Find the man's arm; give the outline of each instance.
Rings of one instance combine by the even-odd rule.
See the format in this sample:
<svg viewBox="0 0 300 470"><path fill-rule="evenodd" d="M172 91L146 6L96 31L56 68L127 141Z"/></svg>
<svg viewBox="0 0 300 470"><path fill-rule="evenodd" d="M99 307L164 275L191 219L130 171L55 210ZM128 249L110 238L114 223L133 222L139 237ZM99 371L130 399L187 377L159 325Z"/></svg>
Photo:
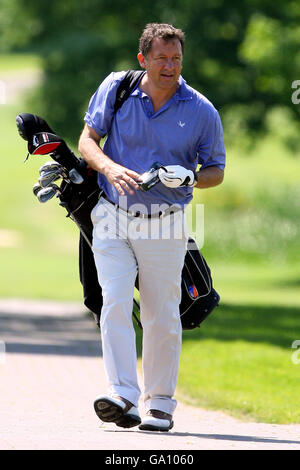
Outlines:
<svg viewBox="0 0 300 470"><path fill-rule="evenodd" d="M91 168L103 174L114 187L116 188L120 195L125 195L124 190L131 194L135 193L132 188L136 189L140 188L136 182L141 178L139 174L116 163L112 160L104 153L99 145L101 138L94 129L85 124L85 126L79 140L78 149L83 158Z"/></svg>
<svg viewBox="0 0 300 470"><path fill-rule="evenodd" d="M161 167L158 174L161 181L164 185L170 188L176 188L185 186L201 188L207 188L215 186L221 184L223 180L224 175L224 171L220 169L216 166L211 166L197 172L189 170L184 167L180 165L170 165Z"/></svg>
<svg viewBox="0 0 300 470"><path fill-rule="evenodd" d="M215 186L221 184L224 178L224 171L219 168L215 166L211 166L201 170L196 173L198 178L197 184L193 187L198 188L207 188Z"/></svg>

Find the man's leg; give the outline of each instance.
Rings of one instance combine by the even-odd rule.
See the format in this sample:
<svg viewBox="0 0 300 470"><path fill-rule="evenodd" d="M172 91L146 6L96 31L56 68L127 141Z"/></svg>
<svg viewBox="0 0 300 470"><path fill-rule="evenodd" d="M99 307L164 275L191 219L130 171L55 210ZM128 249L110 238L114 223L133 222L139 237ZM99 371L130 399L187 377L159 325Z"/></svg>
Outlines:
<svg viewBox="0 0 300 470"><path fill-rule="evenodd" d="M143 366L145 393L145 404L146 410L159 410L172 415L177 403L173 397L177 382L181 344L182 330L179 309L181 298L181 276L187 245L187 235L185 231L180 239L168 238L131 241L138 261L141 320L143 328ZM179 237L181 232L180 227L183 215L179 213L169 217L169 222L173 228L177 225Z"/></svg>
<svg viewBox="0 0 300 470"><path fill-rule="evenodd" d="M99 200L99 210L93 209L92 218L94 224L93 241L93 249L99 282L102 288L103 298L103 304L100 321L104 365L108 381L110 395L125 398L137 407L140 393L137 379L136 360L136 344L135 333L132 320L133 297L135 281L137 273L137 262L129 245L125 239L120 237L120 233L116 230L114 218L116 214L112 205ZM107 212L105 219L103 215L103 204ZM108 233L105 229L104 218L109 228Z"/></svg>

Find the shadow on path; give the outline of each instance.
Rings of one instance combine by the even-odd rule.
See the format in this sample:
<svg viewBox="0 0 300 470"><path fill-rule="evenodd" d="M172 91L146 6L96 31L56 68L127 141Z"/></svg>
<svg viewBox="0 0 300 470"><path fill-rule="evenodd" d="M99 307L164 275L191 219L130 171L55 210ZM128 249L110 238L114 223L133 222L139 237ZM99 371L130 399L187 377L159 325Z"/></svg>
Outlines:
<svg viewBox="0 0 300 470"><path fill-rule="evenodd" d="M77 356L98 357L102 354L101 348L100 331L96 325L91 315L87 313L68 309L64 311L62 306L60 311L43 313L42 309L28 314L28 307L26 313L14 312L7 312L0 311L0 340L5 343L5 349L6 353L15 354L24 354L71 355Z"/></svg>
<svg viewBox="0 0 300 470"><path fill-rule="evenodd" d="M227 441L250 442L255 442L275 444L300 444L300 441L288 440L279 439L275 438L267 438L255 436L222 434L208 434L198 433L178 432L169 432L163 433L163 436L167 436L172 437L176 436L187 437L194 437L204 439L222 440ZM158 435L158 433L154 431L139 431L139 433ZM126 430L105 430L105 432L129 432Z"/></svg>

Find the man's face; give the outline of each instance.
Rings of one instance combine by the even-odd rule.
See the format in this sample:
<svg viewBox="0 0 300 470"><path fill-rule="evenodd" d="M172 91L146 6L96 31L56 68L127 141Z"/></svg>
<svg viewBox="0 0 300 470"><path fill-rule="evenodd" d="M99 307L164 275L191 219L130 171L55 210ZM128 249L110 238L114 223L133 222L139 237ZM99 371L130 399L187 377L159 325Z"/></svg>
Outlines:
<svg viewBox="0 0 300 470"><path fill-rule="evenodd" d="M182 50L180 41L177 39L166 41L160 38L154 38L152 42L152 46L146 58L140 52L138 55L138 59L140 63L141 67L145 68L147 72L149 80L155 87L166 90L174 88L176 91L178 79L180 75L182 67Z"/></svg>

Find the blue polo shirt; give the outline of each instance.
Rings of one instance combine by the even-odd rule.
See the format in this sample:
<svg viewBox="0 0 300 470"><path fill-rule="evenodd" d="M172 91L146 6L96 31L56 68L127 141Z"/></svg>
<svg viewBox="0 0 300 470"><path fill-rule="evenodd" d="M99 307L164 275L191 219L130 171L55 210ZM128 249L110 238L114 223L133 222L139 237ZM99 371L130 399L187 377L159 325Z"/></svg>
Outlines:
<svg viewBox="0 0 300 470"><path fill-rule="evenodd" d="M114 116L114 106L117 89L126 72L113 72L103 81L92 97L84 119L88 126L94 129L100 137L107 136L103 148L104 153L117 163L142 174L155 162L159 162L164 165L181 165L190 170L196 170L198 163L203 168L214 166L224 169L225 165L225 152L222 126L219 114L210 101L197 91L186 84L185 80L180 75L179 86L176 92L165 105L154 113L151 98L137 87ZM146 192L139 190L132 195L126 193L127 200L125 205L124 199L108 181L105 176L99 173L98 178L99 185L105 192L109 199L122 207L129 209L132 204L142 204L147 207L147 212L151 213L151 205L178 204L183 207L190 202L192 198L193 188L186 187L178 188L168 188L160 182L155 186Z"/></svg>

